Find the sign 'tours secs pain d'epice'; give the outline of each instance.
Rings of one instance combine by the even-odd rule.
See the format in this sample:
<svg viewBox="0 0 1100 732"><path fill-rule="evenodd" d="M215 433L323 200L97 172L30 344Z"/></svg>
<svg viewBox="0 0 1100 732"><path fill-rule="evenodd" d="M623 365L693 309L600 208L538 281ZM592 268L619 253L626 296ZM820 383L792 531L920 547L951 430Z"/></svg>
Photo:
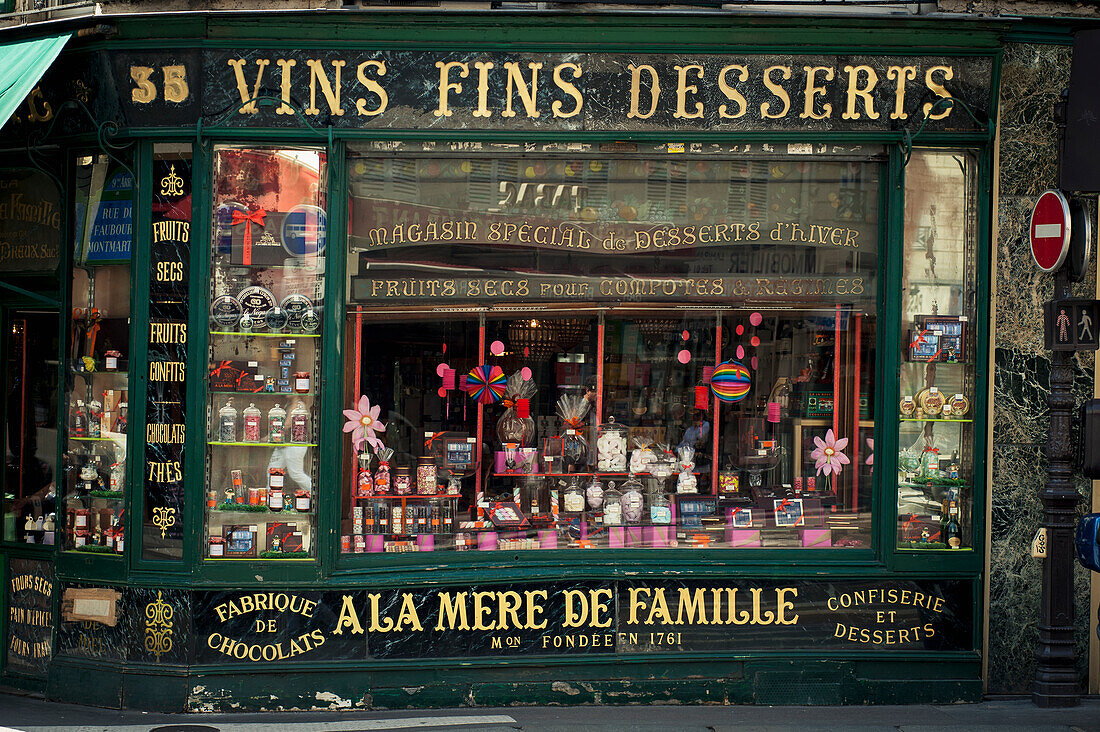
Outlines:
<svg viewBox="0 0 1100 732"><path fill-rule="evenodd" d="M955 105L937 104L943 98L958 98L980 116L989 110L992 61L990 57L718 54L521 53L397 50L220 49L201 51L126 51L113 57L117 91L130 124L189 124L200 114L207 125L294 127L303 123L342 128L412 129L711 130L775 129L850 130L891 129L927 119L928 129L979 130L983 126Z"/></svg>

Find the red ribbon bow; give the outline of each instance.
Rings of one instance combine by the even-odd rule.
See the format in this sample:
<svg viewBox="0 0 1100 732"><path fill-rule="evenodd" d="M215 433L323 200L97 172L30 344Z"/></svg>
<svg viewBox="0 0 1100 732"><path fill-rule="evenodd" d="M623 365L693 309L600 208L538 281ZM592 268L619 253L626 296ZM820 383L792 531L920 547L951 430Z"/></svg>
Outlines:
<svg viewBox="0 0 1100 732"><path fill-rule="evenodd" d="M260 208L251 213L246 213L236 209L232 211L231 225L245 224L244 235L243 265L251 265L251 249L252 245L251 230L252 223L256 223L261 227L265 225L264 219L267 214L266 210Z"/></svg>

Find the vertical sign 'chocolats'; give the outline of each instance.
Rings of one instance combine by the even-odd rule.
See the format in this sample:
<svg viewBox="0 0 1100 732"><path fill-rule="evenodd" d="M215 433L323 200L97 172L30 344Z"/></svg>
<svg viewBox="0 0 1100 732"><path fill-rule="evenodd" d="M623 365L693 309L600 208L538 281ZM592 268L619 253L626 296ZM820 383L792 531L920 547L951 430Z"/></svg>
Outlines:
<svg viewBox="0 0 1100 732"><path fill-rule="evenodd" d="M191 207L190 156L174 155L158 156L154 164L154 182L150 260L150 298L144 480L145 484L143 554L146 558L182 559L182 530L184 501L183 462L184 454L187 345Z"/></svg>

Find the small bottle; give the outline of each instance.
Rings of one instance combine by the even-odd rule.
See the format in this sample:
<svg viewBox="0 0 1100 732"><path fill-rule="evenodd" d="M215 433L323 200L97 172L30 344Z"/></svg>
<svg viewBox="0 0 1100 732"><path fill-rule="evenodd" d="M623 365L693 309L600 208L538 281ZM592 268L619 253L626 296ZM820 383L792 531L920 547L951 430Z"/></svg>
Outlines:
<svg viewBox="0 0 1100 732"><path fill-rule="evenodd" d="M71 408L71 437L87 437L87 417L83 400L77 399L75 406Z"/></svg>
<svg viewBox="0 0 1100 732"><path fill-rule="evenodd" d="M286 442L286 412L281 405L275 404L269 411L267 416L269 432L269 442L279 444Z"/></svg>
<svg viewBox="0 0 1100 732"><path fill-rule="evenodd" d="M216 434L216 440L222 442L238 442L238 413L232 404L232 399L228 399L225 405L218 411L218 426Z"/></svg>
<svg viewBox="0 0 1100 732"><path fill-rule="evenodd" d="M310 416L308 411L302 402L299 400L290 413L290 443L308 443L310 440Z"/></svg>
<svg viewBox="0 0 1100 732"><path fill-rule="evenodd" d="M250 403L248 407L243 412L243 420L244 424L243 435L243 442L250 443L260 442L260 431L261 413L254 403Z"/></svg>
<svg viewBox="0 0 1100 732"><path fill-rule="evenodd" d="M115 462L110 466L109 475L109 484L111 492L121 492L124 487L125 463L121 462Z"/></svg>

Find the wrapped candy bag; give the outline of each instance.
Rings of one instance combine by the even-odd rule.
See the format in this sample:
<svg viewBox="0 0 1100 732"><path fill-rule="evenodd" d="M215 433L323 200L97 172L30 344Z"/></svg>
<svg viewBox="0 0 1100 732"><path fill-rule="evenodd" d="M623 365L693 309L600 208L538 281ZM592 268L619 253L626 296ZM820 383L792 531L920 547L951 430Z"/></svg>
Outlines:
<svg viewBox="0 0 1100 732"><path fill-rule="evenodd" d="M587 464L588 456L588 443L583 434L584 426L584 420L590 408L590 402L581 395L564 394L557 400L556 411L563 424L562 434L563 440L563 462L566 470L573 472Z"/></svg>
<svg viewBox="0 0 1100 732"><path fill-rule="evenodd" d="M629 468L630 472L637 473L652 473L652 466L656 459L654 452L650 446L648 438L643 436L633 438L634 448L630 455Z"/></svg>
<svg viewBox="0 0 1100 732"><path fill-rule="evenodd" d="M677 493L698 493L697 476L694 475L695 464L694 460L695 448L689 445L679 446L677 451L679 458L679 474L677 480Z"/></svg>
<svg viewBox="0 0 1100 732"><path fill-rule="evenodd" d="M537 393L537 386L533 379L524 379L522 370L517 370L507 380L503 403L507 409L497 422L496 431L498 438L502 444L514 443L521 447L528 447L535 444L535 424L529 413L529 399Z"/></svg>

